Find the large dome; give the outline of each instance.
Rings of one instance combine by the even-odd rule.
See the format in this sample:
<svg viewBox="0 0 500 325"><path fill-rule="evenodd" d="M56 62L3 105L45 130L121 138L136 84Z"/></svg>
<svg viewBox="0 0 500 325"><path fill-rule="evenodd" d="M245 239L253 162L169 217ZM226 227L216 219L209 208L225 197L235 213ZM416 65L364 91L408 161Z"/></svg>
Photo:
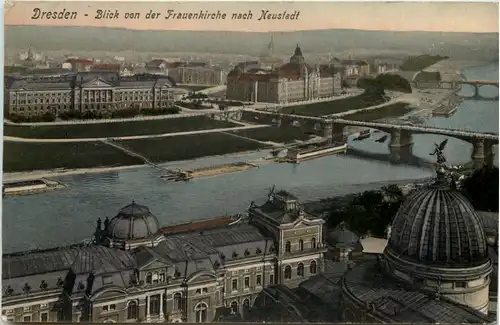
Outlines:
<svg viewBox="0 0 500 325"><path fill-rule="evenodd" d="M430 264L451 267L467 267L484 264L488 259L488 250L484 230L481 220L468 200L459 192L437 183L429 187L410 195L400 208L392 224L391 235L387 247L394 256L421 264Z"/></svg>
<svg viewBox="0 0 500 325"><path fill-rule="evenodd" d="M128 205L121 209L117 215L112 219L106 229L107 236L113 240L129 240L146 239L159 232L159 223L157 219L149 210L146 206L140 205L133 202L129 205Z"/></svg>

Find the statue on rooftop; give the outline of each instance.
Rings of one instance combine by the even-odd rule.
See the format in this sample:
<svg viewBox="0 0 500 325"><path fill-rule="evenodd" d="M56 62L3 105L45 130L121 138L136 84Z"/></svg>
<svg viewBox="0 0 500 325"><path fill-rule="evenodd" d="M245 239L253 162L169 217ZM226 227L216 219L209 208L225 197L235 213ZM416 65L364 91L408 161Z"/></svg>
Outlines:
<svg viewBox="0 0 500 325"><path fill-rule="evenodd" d="M437 165L438 169L441 167L445 167L446 159L443 153L444 150L448 141L448 139L446 139L439 144L434 143L435 148L433 153L430 153L430 155L436 155L437 159Z"/></svg>

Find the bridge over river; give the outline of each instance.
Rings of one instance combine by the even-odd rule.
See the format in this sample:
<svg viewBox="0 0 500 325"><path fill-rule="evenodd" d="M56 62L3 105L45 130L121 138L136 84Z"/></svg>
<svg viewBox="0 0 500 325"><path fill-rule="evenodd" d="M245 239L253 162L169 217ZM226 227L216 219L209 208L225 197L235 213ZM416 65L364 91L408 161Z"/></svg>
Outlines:
<svg viewBox="0 0 500 325"><path fill-rule="evenodd" d="M391 156L396 159L405 156L411 156L411 150L413 143L412 134L435 134L457 138L470 143L474 146L471 157L474 167L479 168L486 164L492 165L494 156L493 150L493 146L498 144L499 140L498 134L477 132L468 130L452 129L440 128L428 126L419 126L407 123L399 124L376 122L355 121L340 118L334 119L270 112L242 109L240 114L246 119L254 120L259 123L272 124L278 126L283 126L292 125L301 128L304 132L317 134L321 135L325 138L330 138L336 141L344 142L347 141L348 127L357 127L380 130L391 135L389 145Z"/></svg>

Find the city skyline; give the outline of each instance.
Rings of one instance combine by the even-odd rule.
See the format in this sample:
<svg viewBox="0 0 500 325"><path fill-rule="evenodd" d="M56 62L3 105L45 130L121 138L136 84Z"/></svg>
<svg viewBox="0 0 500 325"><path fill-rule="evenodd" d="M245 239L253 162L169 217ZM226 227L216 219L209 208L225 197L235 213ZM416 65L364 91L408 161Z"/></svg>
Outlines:
<svg viewBox="0 0 500 325"><path fill-rule="evenodd" d="M113 2L90 1L94 4L87 2L49 2L17 1L5 14L5 25L65 26L87 26L141 30L194 30L227 31L282 32L305 30L340 29L398 31L468 32L481 33L498 32L498 3L435 2L431 3L397 2L386 3L380 2L335 3L315 2L310 3L300 2L248 2L238 3L216 2L186 2L182 3L160 2L120 2L119 7ZM228 18L224 20L180 20L164 19L165 13L168 9L181 13L197 13L201 10L211 12L221 11L228 14ZM72 20L49 20L31 19L35 7L43 11L77 11L79 16ZM257 21L263 10L278 13L300 11L299 20L263 21ZM123 14L118 18L102 22L93 18L97 9L114 11L118 9ZM251 9L254 19L246 20L233 20L229 17L233 13L248 13ZM142 18L135 20L126 20L122 17L125 12L139 12ZM155 20L147 20L143 17L150 9L154 12L160 12L162 17ZM324 14L331 11L332 15Z"/></svg>

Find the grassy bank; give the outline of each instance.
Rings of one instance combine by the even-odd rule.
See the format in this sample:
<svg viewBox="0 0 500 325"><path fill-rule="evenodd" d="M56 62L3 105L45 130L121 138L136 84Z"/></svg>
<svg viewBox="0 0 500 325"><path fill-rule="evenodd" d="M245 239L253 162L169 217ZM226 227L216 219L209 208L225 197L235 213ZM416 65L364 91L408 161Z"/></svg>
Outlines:
<svg viewBox="0 0 500 325"><path fill-rule="evenodd" d="M242 136L261 141L269 141L281 143L287 143L291 142L295 140L300 140L304 141L309 139L310 135L304 133L302 129L299 127L286 126L288 127L270 127L254 129L250 129L237 131L233 131L232 133Z"/></svg>
<svg viewBox="0 0 500 325"><path fill-rule="evenodd" d="M375 109L363 112L359 112L352 114L344 116L343 118L348 120L363 121L373 121L384 118L391 118L400 117L408 113L412 110L409 104L405 103L397 103L385 106Z"/></svg>
<svg viewBox="0 0 500 325"><path fill-rule="evenodd" d="M191 91L199 91L201 90L211 88L216 86L200 85L179 85L178 87L182 89L185 89Z"/></svg>
<svg viewBox="0 0 500 325"><path fill-rule="evenodd" d="M138 165L144 162L136 157L129 156L117 149L99 142L61 143L36 143L10 142L4 141L3 168L4 172L17 172L39 170L47 170L59 168L73 169L80 168L106 167L115 166Z"/></svg>
<svg viewBox="0 0 500 325"><path fill-rule="evenodd" d="M237 124L225 121L214 120L205 116L197 116L193 117L176 118L153 120L103 123L83 124L61 125L25 126L13 125L4 125L4 135L11 136L29 138L54 139L55 138L98 138L143 135L182 132L208 129L227 128L238 126Z"/></svg>
<svg viewBox="0 0 500 325"><path fill-rule="evenodd" d="M282 108L281 112L287 114L292 114L308 116L320 116L341 113L351 110L360 109L384 103L383 96L364 93L363 94L343 99L340 99L328 102L323 102L306 105L294 106L286 107Z"/></svg>
<svg viewBox="0 0 500 325"><path fill-rule="evenodd" d="M419 55L421 56L411 57L409 58L400 66L400 70L405 71L419 71L424 69L440 61L449 58L445 56L434 55L436 56L430 55Z"/></svg>
<svg viewBox="0 0 500 325"><path fill-rule="evenodd" d="M265 147L256 142L235 137L225 134L215 133L203 134L158 138L119 141L120 144L146 157L152 161L157 163L192 159L201 157L226 154L259 149Z"/></svg>

